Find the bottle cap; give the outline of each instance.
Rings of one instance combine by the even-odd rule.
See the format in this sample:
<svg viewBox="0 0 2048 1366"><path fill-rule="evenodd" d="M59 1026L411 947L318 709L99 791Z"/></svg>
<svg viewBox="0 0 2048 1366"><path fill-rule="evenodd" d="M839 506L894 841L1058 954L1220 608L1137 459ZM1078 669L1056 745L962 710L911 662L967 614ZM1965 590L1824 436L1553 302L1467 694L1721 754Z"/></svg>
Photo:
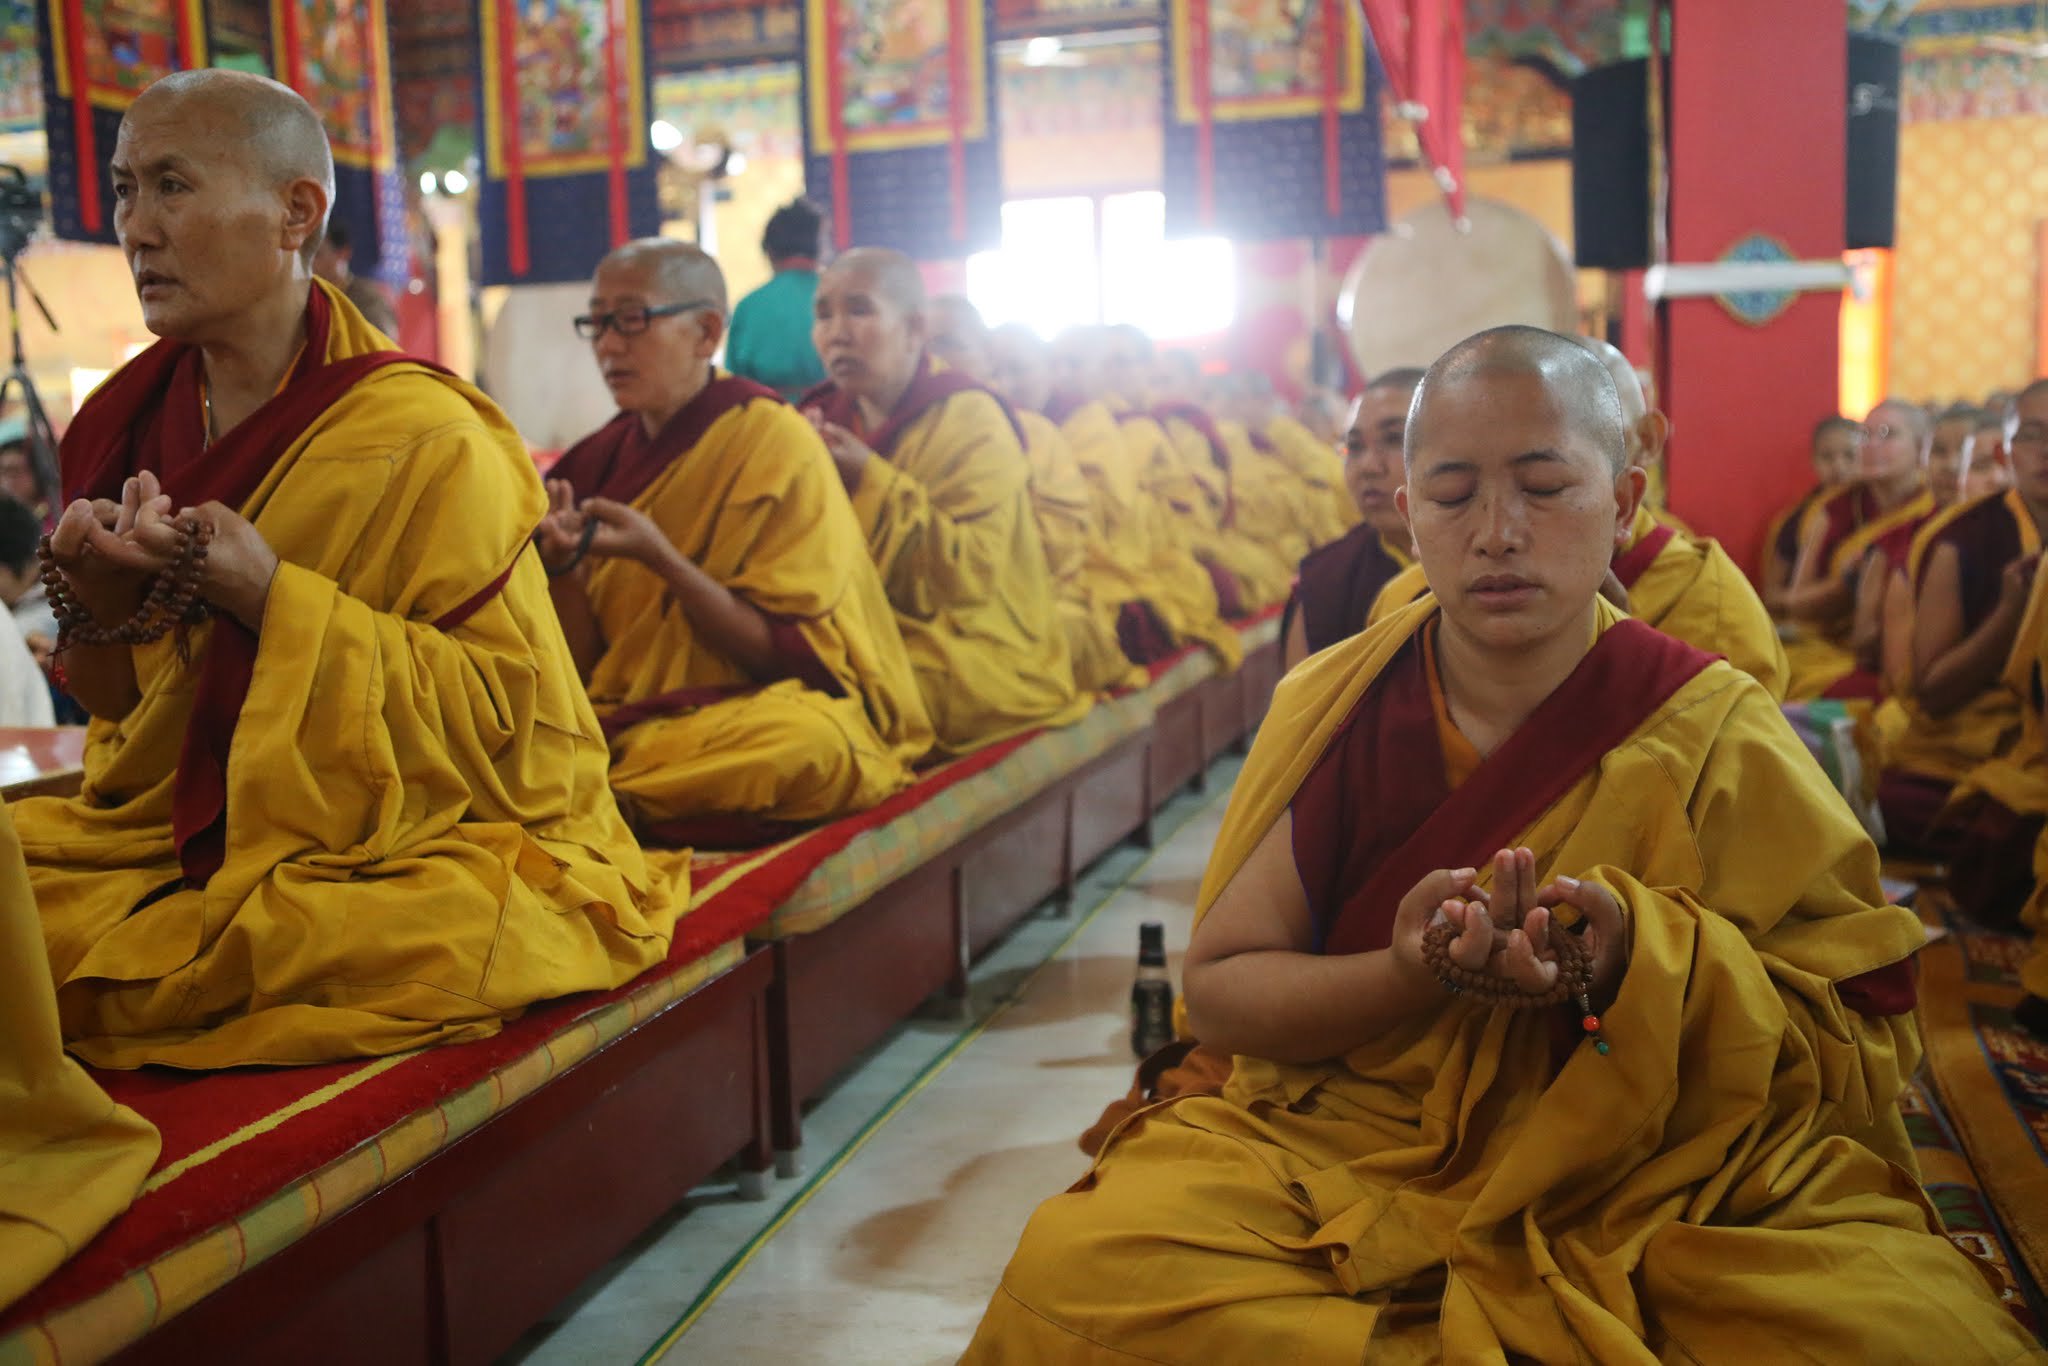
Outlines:
<svg viewBox="0 0 2048 1366"><path fill-rule="evenodd" d="M1158 922L1143 922L1140 928L1140 954L1141 960L1165 962L1164 930L1163 924Z"/></svg>

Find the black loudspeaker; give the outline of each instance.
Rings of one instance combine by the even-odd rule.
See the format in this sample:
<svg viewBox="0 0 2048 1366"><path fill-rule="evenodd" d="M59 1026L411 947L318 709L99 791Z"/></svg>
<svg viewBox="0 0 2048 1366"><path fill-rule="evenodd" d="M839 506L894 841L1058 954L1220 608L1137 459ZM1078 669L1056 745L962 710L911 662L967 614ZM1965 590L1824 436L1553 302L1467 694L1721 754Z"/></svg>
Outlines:
<svg viewBox="0 0 2048 1366"><path fill-rule="evenodd" d="M1618 270L1644 267L1650 262L1648 63L1644 58L1590 70L1572 82L1574 254L1578 267Z"/></svg>
<svg viewBox="0 0 2048 1366"><path fill-rule="evenodd" d="M1592 70L1573 81L1573 203L1576 264L1582 268L1635 269L1650 265L1648 62L1638 59ZM1848 40L1846 244L1850 249L1893 246L1894 237L1902 46L1895 40L1852 32Z"/></svg>
<svg viewBox="0 0 2048 1366"><path fill-rule="evenodd" d="M1859 33L1849 34L1848 63L1846 243L1849 249L1890 247L1894 244L1902 49L1898 40Z"/></svg>

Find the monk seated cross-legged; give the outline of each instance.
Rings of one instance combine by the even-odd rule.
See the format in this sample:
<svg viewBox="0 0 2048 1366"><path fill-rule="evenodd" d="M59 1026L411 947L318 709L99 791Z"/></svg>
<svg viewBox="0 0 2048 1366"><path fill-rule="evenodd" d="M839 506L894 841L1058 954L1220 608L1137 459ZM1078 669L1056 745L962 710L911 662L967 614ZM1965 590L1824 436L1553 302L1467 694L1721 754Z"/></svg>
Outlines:
<svg viewBox="0 0 2048 1366"><path fill-rule="evenodd" d="M1221 1086L1136 1113L1112 1135L1089 1175L1036 1211L966 1355L966 1362L1738 1361L2010 1362L2032 1346L1920 1193L1897 1097L1919 1058L1911 957L1924 938L1915 916L1884 901L1875 850L1755 679L1622 615L1598 594L1642 494L1611 378L1568 337L1509 327L1461 343L1431 368L1410 417L1403 505L1436 594L1307 662L1284 682L1242 774L1204 881L1184 981L1192 1032L1234 1060Z"/></svg>
<svg viewBox="0 0 2048 1366"><path fill-rule="evenodd" d="M1283 663L1290 669L1304 658L1363 631L1372 604L1390 579L1413 564L1406 521L1394 503L1394 492L1401 481L1403 444L1409 406L1424 373L1416 369L1395 369L1370 380L1355 403L1345 436L1344 481L1362 521L1339 539L1309 554L1302 562L1283 634Z"/></svg>
<svg viewBox="0 0 2048 1366"><path fill-rule="evenodd" d="M916 265L898 252L863 247L843 255L823 274L815 303L814 341L831 379L803 399L842 477L899 626L942 751L958 755L1041 726L1065 725L1085 715L1093 700L1078 691L1031 502L1022 435L1002 401L977 382L937 365L926 353L926 298Z"/></svg>
<svg viewBox="0 0 2048 1366"><path fill-rule="evenodd" d="M569 451L550 473L554 509L539 534L556 604L612 746L611 785L642 836L655 844L705 847L767 842L791 828L865 810L912 782L912 765L931 747L931 728L893 614L832 461L811 424L770 390L711 367L724 330L726 287L717 263L693 245L651 238L619 248L595 272L590 314L578 320L622 413Z"/></svg>
<svg viewBox="0 0 2048 1366"><path fill-rule="evenodd" d="M1876 699L1883 689L1880 677L1860 664L1852 650L1855 609L1867 557L1886 535L1923 521L1937 510L1925 476L1933 428L1925 412L1913 405L1889 399L1870 412L1859 451L1862 478L1818 500L1804 515L1792 582L1775 604L1786 619L1798 624L1798 636L1787 651L1794 669L1789 697L1796 701L1822 697Z"/></svg>
<svg viewBox="0 0 2048 1366"><path fill-rule="evenodd" d="M989 386L1004 399L1023 434L1032 509L1051 576L1077 686L1087 694L1143 685L1147 676L1128 658L1119 639L1118 624L1124 609L1143 600L1138 586L1119 572L1102 540L1090 486L1060 428L1041 411L1050 396L1051 378L1042 343L1026 330L1009 328L993 334L970 302L959 296L942 296L932 302L929 347L934 357L956 372Z"/></svg>
<svg viewBox="0 0 2048 1366"><path fill-rule="evenodd" d="M1774 619L1786 615L1786 599L1797 565L1804 520L1810 508L1853 481L1859 472L1862 425L1851 419L1834 414L1818 422L1810 440L1810 458L1816 478L1815 486L1768 522L1764 536L1765 554L1759 590Z"/></svg>
<svg viewBox="0 0 2048 1366"><path fill-rule="evenodd" d="M1914 592L1900 702L1909 719L1902 733L1890 738L1880 796L1888 834L1904 850L1940 858L1951 867L1950 889L1964 913L1992 925L2009 925L2033 888L2032 848L2048 812L2048 761L2033 734L2021 736L2040 700L2029 677L2014 678L2012 661L2033 661L2040 644L2030 636L2028 605L2048 526L2048 381L2037 382L2019 397L2010 454L2014 483L2006 491L1961 505L1930 522L1914 540L1909 568Z"/></svg>
<svg viewBox="0 0 2048 1366"><path fill-rule="evenodd" d="M332 159L318 115L288 88L241 72L195 71L165 77L127 110L113 157L115 225L157 344L116 372L78 411L60 450L69 503L50 539L68 622L57 660L92 718L78 797L24 800L13 811L44 926L65 1034L75 1052L102 1066L300 1064L491 1035L508 1015L544 998L616 986L665 957L683 893L646 865L605 784L606 750L529 544L547 501L523 443L497 408L471 385L397 354L310 265L333 191Z"/></svg>

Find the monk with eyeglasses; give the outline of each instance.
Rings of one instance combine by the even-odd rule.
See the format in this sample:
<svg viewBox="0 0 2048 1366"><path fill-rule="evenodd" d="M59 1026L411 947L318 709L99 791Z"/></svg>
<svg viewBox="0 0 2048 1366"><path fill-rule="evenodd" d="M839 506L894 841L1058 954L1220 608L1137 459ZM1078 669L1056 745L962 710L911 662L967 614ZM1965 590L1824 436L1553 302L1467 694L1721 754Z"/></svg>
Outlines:
<svg viewBox="0 0 2048 1366"><path fill-rule="evenodd" d="M934 735L896 621L833 461L810 423L771 390L713 367L728 315L726 283L715 260L692 245L659 238L628 243L601 262L593 278L590 311L576 321L621 412L566 453L548 479L550 510L537 535L556 605L611 747L613 789L644 842L671 848L743 846L768 842L786 831L868 808L907 785Z"/></svg>

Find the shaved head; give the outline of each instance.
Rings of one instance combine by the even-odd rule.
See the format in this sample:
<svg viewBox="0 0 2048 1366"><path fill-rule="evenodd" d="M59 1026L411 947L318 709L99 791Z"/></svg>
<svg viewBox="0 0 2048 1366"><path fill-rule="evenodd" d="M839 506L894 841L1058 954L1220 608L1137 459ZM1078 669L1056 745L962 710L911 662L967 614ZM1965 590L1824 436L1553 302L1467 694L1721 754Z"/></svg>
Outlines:
<svg viewBox="0 0 2048 1366"><path fill-rule="evenodd" d="M1626 423L1632 425L1640 421L1649 410L1648 400L1635 367L1619 349L1603 339L1577 335L1573 340L1603 364L1614 384Z"/></svg>
<svg viewBox="0 0 2048 1366"><path fill-rule="evenodd" d="M928 303L922 277L915 263L905 254L888 248L862 247L850 250L837 258L825 273L827 277L863 280L876 293L905 315L925 315Z"/></svg>
<svg viewBox="0 0 2048 1366"><path fill-rule="evenodd" d="M949 294L935 297L929 306L927 345L932 355L950 367L979 380L987 381L991 362L989 329L978 310L964 296Z"/></svg>
<svg viewBox="0 0 2048 1366"><path fill-rule="evenodd" d="M1379 392L1398 392L1411 396L1427 375L1423 369L1412 367L1403 367L1386 371L1368 380L1361 391L1361 395Z"/></svg>
<svg viewBox="0 0 2048 1366"><path fill-rule="evenodd" d="M168 74L143 91L124 117L123 124L166 115L191 117L198 128L219 136L221 152L230 149L257 180L280 190L301 179L318 183L330 208L336 187L331 148L319 116L305 99L282 83L250 73L220 69L199 69ZM325 217L301 251L308 264L324 238Z"/></svg>
<svg viewBox="0 0 2048 1366"><path fill-rule="evenodd" d="M1561 402L1576 429L1605 456L1615 474L1620 474L1629 463L1629 437L1621 398L1607 366L1579 339L1524 325L1512 325L1483 332L1453 347L1430 368L1416 392L1408 421L1405 454L1410 463L1436 409L1494 378L1535 375Z"/></svg>
<svg viewBox="0 0 2048 1366"><path fill-rule="evenodd" d="M718 261L693 244L661 236L634 240L610 252L598 265L597 276L617 278L628 272L642 272L651 294L663 296L648 302L702 302L723 316L729 312L727 285Z"/></svg>
<svg viewBox="0 0 2048 1366"><path fill-rule="evenodd" d="M995 330L988 341L991 364L990 382L1015 405L1035 411L1043 411L1051 401L1054 380L1052 350L1032 329L1020 323L1009 323Z"/></svg>

